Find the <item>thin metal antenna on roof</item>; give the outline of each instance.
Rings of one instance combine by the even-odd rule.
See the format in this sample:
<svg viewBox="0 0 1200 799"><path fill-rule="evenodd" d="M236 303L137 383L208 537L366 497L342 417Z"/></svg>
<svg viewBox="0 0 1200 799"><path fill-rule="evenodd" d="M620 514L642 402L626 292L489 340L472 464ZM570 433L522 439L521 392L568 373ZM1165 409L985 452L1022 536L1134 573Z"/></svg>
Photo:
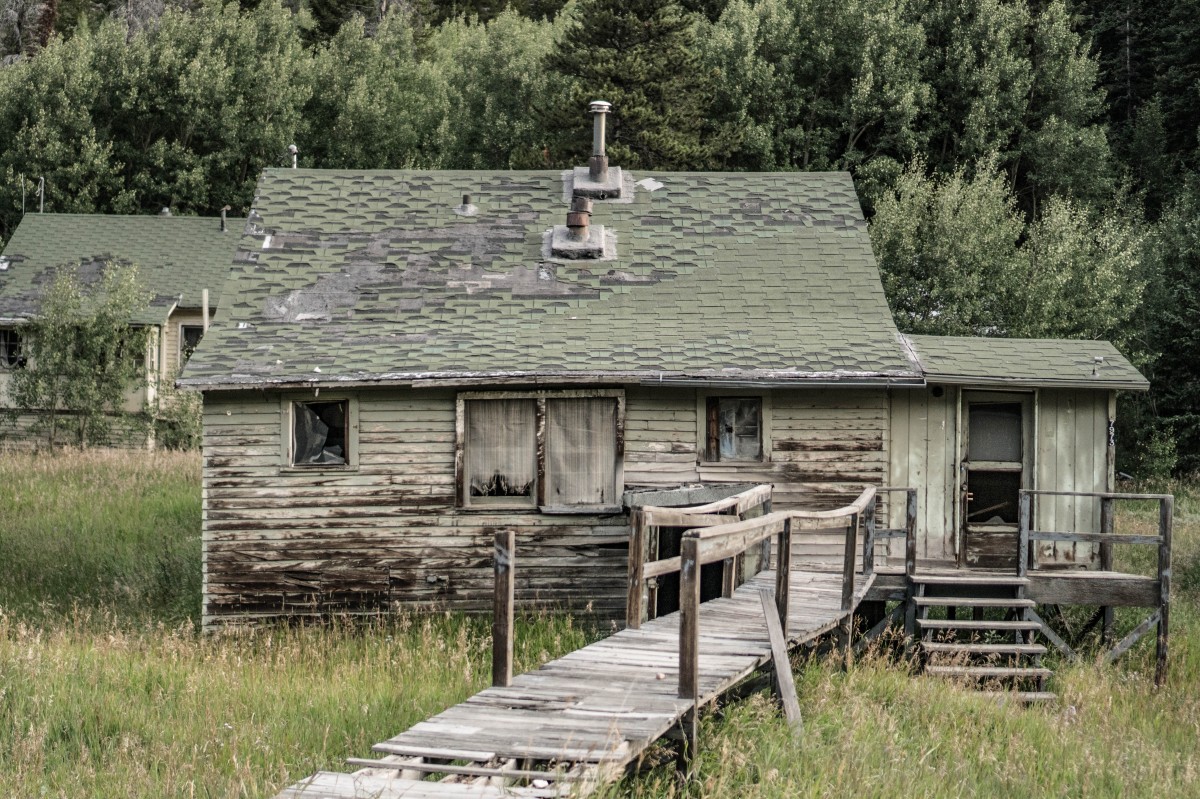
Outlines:
<svg viewBox="0 0 1200 799"><path fill-rule="evenodd" d="M291 155L292 161L292 168L296 170L298 163L298 149L295 144L291 144L288 146L288 150Z"/></svg>
<svg viewBox="0 0 1200 799"><path fill-rule="evenodd" d="M18 175L21 188L21 215L24 217L26 205L26 183L25 185L23 174Z"/></svg>
<svg viewBox="0 0 1200 799"><path fill-rule="evenodd" d="M39 183L37 192L39 197L39 214L44 213L45 178L44 177L39 177Z"/></svg>

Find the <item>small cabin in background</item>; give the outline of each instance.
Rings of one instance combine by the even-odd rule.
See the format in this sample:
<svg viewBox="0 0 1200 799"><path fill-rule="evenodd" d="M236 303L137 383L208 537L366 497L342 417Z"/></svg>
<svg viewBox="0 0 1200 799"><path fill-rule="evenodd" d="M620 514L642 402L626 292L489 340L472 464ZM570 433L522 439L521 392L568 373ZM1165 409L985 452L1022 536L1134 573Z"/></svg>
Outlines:
<svg viewBox="0 0 1200 799"><path fill-rule="evenodd" d="M601 147L588 166L565 171L505 172L267 170L261 178L220 316L178 382L204 393L204 624L280 616L430 607L470 611L490 608L494 533L514 529L520 556L516 600L624 615L631 497L640 491L699 485L772 483L774 508L831 508L850 503L867 485L913 485L921 492L921 560L970 567L1015 559L1017 490L1026 487L1103 491L1112 486L1112 392L1146 389L1146 381L1108 343L904 337L892 321L853 182L847 173L632 173L608 165ZM1068 501L1038 505L1060 525L1082 524L1094 510ZM1040 553L1046 562L1086 566L1091 553L1051 548Z"/></svg>
<svg viewBox="0 0 1200 799"><path fill-rule="evenodd" d="M9 407L7 387L12 371L23 366L20 325L39 313L42 293L60 267L75 267L84 286L100 280L108 263L136 264L141 285L152 295L149 304L130 322L152 329L144 359L146 385L129 394L124 409L134 413L157 409L159 380L173 379L203 336L208 319L222 303L220 296L245 221L200 217L92 215L86 214L26 214L0 256L0 410ZM28 430L37 410L22 415L15 425L0 429L5 444L28 442ZM119 443L144 446L146 438L139 433Z"/></svg>

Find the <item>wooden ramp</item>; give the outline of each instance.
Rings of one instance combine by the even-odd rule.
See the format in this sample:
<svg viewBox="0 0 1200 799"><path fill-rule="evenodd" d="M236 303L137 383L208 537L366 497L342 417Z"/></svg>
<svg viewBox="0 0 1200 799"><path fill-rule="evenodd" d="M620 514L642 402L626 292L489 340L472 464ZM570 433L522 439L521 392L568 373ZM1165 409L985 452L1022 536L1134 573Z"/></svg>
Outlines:
<svg viewBox="0 0 1200 799"><path fill-rule="evenodd" d="M363 768L354 774L322 772L284 790L278 799L378 799L586 795L599 785L618 779L652 744L681 724L693 710L695 700L679 697L680 613L673 613L620 632L513 679L510 687L493 687L374 747L380 759L348 761ZM760 590L775 590L775 572L761 572L727 596L699 606L699 702L703 707L772 659ZM855 581L851 610L843 610L843 573L793 570L790 575L787 635L791 646L808 642L842 624L871 587L873 575Z"/></svg>

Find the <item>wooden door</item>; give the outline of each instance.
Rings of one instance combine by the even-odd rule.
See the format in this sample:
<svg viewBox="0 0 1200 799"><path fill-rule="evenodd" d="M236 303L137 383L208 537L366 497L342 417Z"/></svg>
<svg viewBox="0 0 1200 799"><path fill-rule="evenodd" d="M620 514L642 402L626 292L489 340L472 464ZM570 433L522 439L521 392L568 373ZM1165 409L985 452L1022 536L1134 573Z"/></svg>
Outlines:
<svg viewBox="0 0 1200 799"><path fill-rule="evenodd" d="M961 565L971 568L1015 570L1017 559L1019 490L1030 487L1031 469L1030 457L1032 432L1032 395L1025 393L1004 393L964 392L962 412L963 429L960 473Z"/></svg>

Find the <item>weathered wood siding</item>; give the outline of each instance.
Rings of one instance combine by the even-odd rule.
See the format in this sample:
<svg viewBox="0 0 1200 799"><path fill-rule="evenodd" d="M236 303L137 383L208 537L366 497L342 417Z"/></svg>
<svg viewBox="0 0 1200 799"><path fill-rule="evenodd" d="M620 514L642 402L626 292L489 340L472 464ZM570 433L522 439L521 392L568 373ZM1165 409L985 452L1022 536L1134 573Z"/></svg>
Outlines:
<svg viewBox="0 0 1200 799"><path fill-rule="evenodd" d="M1101 391L1045 390L1039 391L1039 401L1035 463L1036 484L1039 489L1082 492L1100 492L1108 490L1107 446L1108 442L1108 393ZM1035 526L1042 530L1099 532L1099 500L1092 498L1060 497L1039 497L1035 503ZM1093 564L1097 551L1094 544L1078 544L1045 542L1038 545L1038 562L1047 565Z"/></svg>
<svg viewBox="0 0 1200 799"><path fill-rule="evenodd" d="M548 515L527 511L460 510L455 503L455 391L382 391L357 393L358 469L284 469L284 426L279 393L208 394L205 401L204 472L205 623L288 614L379 611L402 605L486 611L491 603L493 538L499 528L517 531L517 602L591 608L604 615L619 616L625 611L627 516ZM624 487L663 487L695 482L770 482L776 485L776 507L832 508L851 500L866 484L882 484L887 468L887 399L884 391L793 391L763 395L767 448L763 463L703 464L699 408L704 398L692 389L626 389Z"/></svg>
<svg viewBox="0 0 1200 799"><path fill-rule="evenodd" d="M892 391L891 410L889 484L897 486L910 486L918 488L918 559L953 561L957 558L960 436L958 432L960 389L945 385L941 397L934 397L934 388ZM1034 489L1089 492L1106 490L1108 483L1107 447L1108 393L1103 391L1041 389L1034 395L1035 435L1032 461ZM1041 530L1072 531L1098 531L1098 500L1044 497L1035 502L1035 525ZM1069 545L1047 543L1039 547L1038 562L1043 566L1085 564L1092 562L1094 546L1087 544ZM896 504L890 511L889 526L901 526L904 509Z"/></svg>
<svg viewBox="0 0 1200 799"><path fill-rule="evenodd" d="M918 489L917 556L920 560L953 561L957 559L956 512L958 458L956 428L959 391L953 387L943 387L939 398L931 388L892 391L891 406L889 485ZM888 527L904 527L905 506L900 502L892 502ZM893 546L895 555L903 556L903 542L897 541Z"/></svg>

